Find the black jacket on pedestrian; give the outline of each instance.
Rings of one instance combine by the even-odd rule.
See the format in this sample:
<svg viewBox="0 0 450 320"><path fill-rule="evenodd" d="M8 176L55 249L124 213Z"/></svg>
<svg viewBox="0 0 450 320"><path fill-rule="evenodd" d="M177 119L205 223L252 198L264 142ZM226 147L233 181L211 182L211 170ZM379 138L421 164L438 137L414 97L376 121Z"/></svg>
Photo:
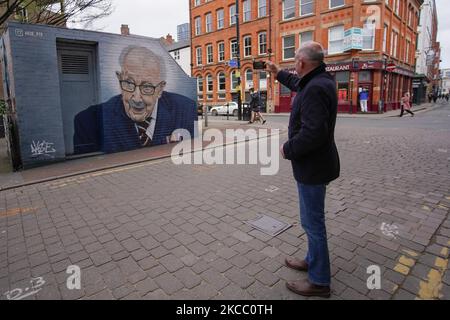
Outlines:
<svg viewBox="0 0 450 320"><path fill-rule="evenodd" d="M291 160L295 178L299 183L313 185L326 184L338 178L340 173L340 161L334 137L338 102L335 82L332 76L326 72L325 64L322 64L302 78L285 71L279 72L277 76L278 81L297 94L293 102L292 110L289 122L289 140L282 146L287 160Z"/></svg>

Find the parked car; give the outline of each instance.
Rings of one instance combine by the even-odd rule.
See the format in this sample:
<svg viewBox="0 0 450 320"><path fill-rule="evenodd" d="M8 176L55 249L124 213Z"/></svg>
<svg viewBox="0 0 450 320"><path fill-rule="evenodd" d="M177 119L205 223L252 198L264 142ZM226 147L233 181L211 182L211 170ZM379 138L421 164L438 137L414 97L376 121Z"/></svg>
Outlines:
<svg viewBox="0 0 450 320"><path fill-rule="evenodd" d="M235 102L230 102L228 103L223 105L213 106L210 110L212 116L225 115L228 113L233 116L238 116L238 104Z"/></svg>

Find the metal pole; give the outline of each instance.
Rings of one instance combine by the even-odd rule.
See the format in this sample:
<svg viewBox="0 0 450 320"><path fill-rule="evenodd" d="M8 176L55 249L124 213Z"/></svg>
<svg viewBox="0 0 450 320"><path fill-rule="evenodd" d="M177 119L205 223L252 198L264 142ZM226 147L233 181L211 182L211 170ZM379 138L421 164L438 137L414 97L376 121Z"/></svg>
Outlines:
<svg viewBox="0 0 450 320"><path fill-rule="evenodd" d="M227 103L227 120L229 120L229 103Z"/></svg>
<svg viewBox="0 0 450 320"><path fill-rule="evenodd" d="M242 120L242 95L241 80L241 76L240 72L241 68L240 53L240 32L239 11L239 0L236 0L235 4L236 10L236 26L237 48L237 65L238 73L237 82L239 90L238 101L238 121Z"/></svg>

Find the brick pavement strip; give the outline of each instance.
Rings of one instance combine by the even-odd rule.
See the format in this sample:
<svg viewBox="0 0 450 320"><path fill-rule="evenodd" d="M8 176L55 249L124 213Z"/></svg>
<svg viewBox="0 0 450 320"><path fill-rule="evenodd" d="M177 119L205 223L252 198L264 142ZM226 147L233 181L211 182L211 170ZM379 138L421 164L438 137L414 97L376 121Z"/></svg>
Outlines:
<svg viewBox="0 0 450 320"><path fill-rule="evenodd" d="M307 249L306 235L298 225L298 197L289 162L281 161L278 175L263 177L256 166L175 166L168 161L142 163L139 167L129 166L115 172L101 172L24 187L19 189L0 192L0 209L37 207L37 211L0 219L0 294L31 277L45 276L55 280L35 298L78 299L139 299L206 298L302 299L286 290L284 282L307 276L284 267L284 258L288 255L303 257ZM333 299L415 299L420 291L421 281L430 285L429 273L439 275L440 290L437 298L448 299L449 290L448 253L450 246L450 197L448 165L448 155L435 150L450 149L450 133L435 127L434 120L448 123L447 107L415 117L407 127L401 119L390 118L369 122L362 119L340 120L336 135L342 161L342 175L328 187L326 222L328 226L333 276ZM244 222L264 212L296 225L274 238L247 226ZM82 294L70 294L61 289L67 267L77 263L82 269ZM382 268L382 290L368 290L366 269L372 264ZM398 234L389 234L380 229L383 222L398 227ZM272 193L265 191L270 185L280 189Z"/></svg>

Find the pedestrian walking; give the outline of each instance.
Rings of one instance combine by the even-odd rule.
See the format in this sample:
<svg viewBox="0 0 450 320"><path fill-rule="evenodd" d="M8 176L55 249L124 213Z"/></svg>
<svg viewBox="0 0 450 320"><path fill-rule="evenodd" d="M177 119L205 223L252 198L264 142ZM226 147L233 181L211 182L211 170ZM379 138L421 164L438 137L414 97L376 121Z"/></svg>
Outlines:
<svg viewBox="0 0 450 320"><path fill-rule="evenodd" d="M335 80L326 70L323 47L318 42L306 42L296 53L295 58L297 76L287 71L281 71L280 67L271 62L267 62L267 68L277 80L292 91L297 92L292 108L289 124L289 139L282 147L280 151L283 157L291 161L299 195L301 224L307 235L308 241L308 250L306 256L301 259L294 257L289 257L284 261L288 267L296 270L308 272L308 279L286 282L288 289L300 295L311 296L329 297L331 279L330 264L325 221L325 201L327 185L332 181L338 178L340 173L340 161L334 137L338 101Z"/></svg>
<svg viewBox="0 0 450 320"><path fill-rule="evenodd" d="M256 93L252 87L250 90L251 99L250 103L251 113L252 111L251 119L248 123L254 123L257 118L261 120L264 125L266 122L261 113L261 108L262 104L260 94L257 90Z"/></svg>
<svg viewBox="0 0 450 320"><path fill-rule="evenodd" d="M400 117L402 117L405 111L411 114L412 117L414 117L414 113L411 110L411 100L409 92L406 92L402 98L401 101L401 112L399 116Z"/></svg>

